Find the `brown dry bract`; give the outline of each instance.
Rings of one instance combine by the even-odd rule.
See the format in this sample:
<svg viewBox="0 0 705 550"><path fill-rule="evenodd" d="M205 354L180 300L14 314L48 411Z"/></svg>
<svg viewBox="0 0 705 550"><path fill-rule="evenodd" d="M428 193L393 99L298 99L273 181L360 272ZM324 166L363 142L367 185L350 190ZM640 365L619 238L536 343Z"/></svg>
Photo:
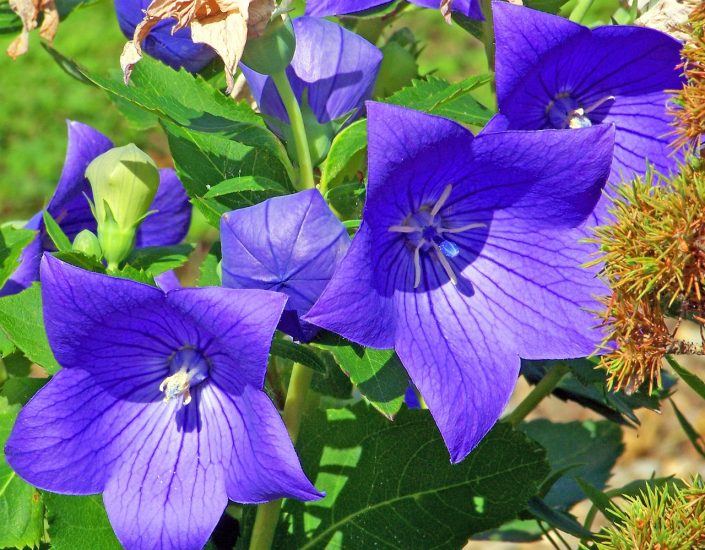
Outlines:
<svg viewBox="0 0 705 550"><path fill-rule="evenodd" d="M214 49L224 62L228 89L228 94L234 85L234 76L248 38L256 38L262 34L276 6L274 0L153 0L146 12L145 17L135 30L133 40L126 44L120 59L125 81L128 83L133 66L142 58L141 43L155 25L161 21L168 19L177 19L172 32L190 26L193 42L206 44Z"/></svg>
<svg viewBox="0 0 705 550"><path fill-rule="evenodd" d="M442 14L448 24L452 24L452 16L451 12L453 0L441 0L440 7L441 14Z"/></svg>
<svg viewBox="0 0 705 550"><path fill-rule="evenodd" d="M7 54L14 59L26 53L28 49L29 41L29 32L37 27L39 14L43 12L44 16L42 24L40 28L40 36L50 42L52 42L56 34L59 22L59 15L54 0L10 0L9 4L11 8L20 18L23 24L23 28L20 35L11 42L7 50Z"/></svg>

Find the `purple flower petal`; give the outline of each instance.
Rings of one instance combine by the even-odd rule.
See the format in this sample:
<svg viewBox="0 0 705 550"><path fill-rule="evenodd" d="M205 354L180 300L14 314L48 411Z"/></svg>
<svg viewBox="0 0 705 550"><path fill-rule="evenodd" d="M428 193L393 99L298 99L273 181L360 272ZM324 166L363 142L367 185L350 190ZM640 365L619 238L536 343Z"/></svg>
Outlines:
<svg viewBox="0 0 705 550"><path fill-rule="evenodd" d="M662 172L671 171L682 157L682 151L674 155L669 146L672 120L667 114L668 95L665 90L680 88L683 80L676 67L680 62L680 43L668 35L646 28L623 26L600 27L592 30L559 17L496 1L493 5L497 48L497 85L499 109L506 118L508 129L529 130L556 127L566 128L573 123L577 126L611 123L616 126L615 149L610 181L614 183L644 173L648 162Z"/></svg>
<svg viewBox="0 0 705 550"><path fill-rule="evenodd" d="M235 502L247 504L256 504L284 497L305 500L316 500L325 495L316 490L303 473L291 440L279 413L266 395L250 386L246 386L240 395L215 389L203 397L204 415L217 420L219 427L217 432L221 442L226 476L225 481L228 497Z"/></svg>
<svg viewBox="0 0 705 550"><path fill-rule="evenodd" d="M472 308L455 289L439 285L447 277L434 266L427 274L429 285L436 290L417 293L401 293L398 297L398 327L395 347L414 384L418 388L434 418L449 450L452 462L459 462L471 451L496 422L507 403L518 378L520 359L509 342L503 342L495 336L491 326L492 320L473 312Z"/></svg>
<svg viewBox="0 0 705 550"><path fill-rule="evenodd" d="M185 288L172 291L167 294L167 300L170 305L187 316L190 321L200 328L200 347L207 354L212 365L211 375L221 388L232 393L239 393L243 385L252 385L258 389L263 388L271 339L286 301L286 296L280 293L262 290L247 290L210 287L206 288Z"/></svg>
<svg viewBox="0 0 705 550"><path fill-rule="evenodd" d="M379 277L372 259L370 233L367 226L364 222L354 238L347 254L319 299L303 318L307 322L340 334L352 341L365 346L384 349L393 347L396 319L392 295Z"/></svg>
<svg viewBox="0 0 705 550"><path fill-rule="evenodd" d="M308 0L306 3L306 15L323 17L328 16L349 14L363 11L391 3L392 0Z"/></svg>
<svg viewBox="0 0 705 550"><path fill-rule="evenodd" d="M301 102L305 92L307 102L319 123L324 124L347 115L354 115L360 112L364 101L370 97L382 59L381 51L358 35L332 22L312 17L300 17L293 21L297 44L295 54L287 73L297 98ZM263 113L288 124L288 118L282 102L271 78L265 77L243 66L244 72L253 95Z"/></svg>
<svg viewBox="0 0 705 550"><path fill-rule="evenodd" d="M187 234L191 219L191 207L188 196L174 170L170 168L160 169L160 181L158 190L150 209L154 212L147 217L138 230L136 238L136 247L167 246L180 243Z"/></svg>
<svg viewBox="0 0 705 550"><path fill-rule="evenodd" d="M190 72L198 72L211 62L215 57L215 51L203 44L197 44L192 41L190 29L186 28L181 29L172 34L172 29L177 22L176 20L165 20L154 26L148 36L144 39L142 47L151 56L161 61L175 69L184 68ZM128 39L132 39L135 28L144 18L144 12L150 4L152 0L115 0L115 7L119 25L123 33Z"/></svg>
<svg viewBox="0 0 705 550"><path fill-rule="evenodd" d="M0 289L0 297L18 293L27 288L35 281L39 279L40 262L43 252L42 241L42 237L39 233L23 250L20 255L17 269L12 274L6 282ZM36 214L25 224L24 229L39 230L42 225L42 212Z"/></svg>
<svg viewBox="0 0 705 550"><path fill-rule="evenodd" d="M282 318L279 328L297 339L307 341L315 335L315 328L298 322L298 317L307 312L320 295L348 248L350 240L344 227L333 214L318 191L313 189L287 196L272 198L260 204L225 214L221 220L223 285L232 288L256 288L278 291L290 296L285 311L294 314Z"/></svg>

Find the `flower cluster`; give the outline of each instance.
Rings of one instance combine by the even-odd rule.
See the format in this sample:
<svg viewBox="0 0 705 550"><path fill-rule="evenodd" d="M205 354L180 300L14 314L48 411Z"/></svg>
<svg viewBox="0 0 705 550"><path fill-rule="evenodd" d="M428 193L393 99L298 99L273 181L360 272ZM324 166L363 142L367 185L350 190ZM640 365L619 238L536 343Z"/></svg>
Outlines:
<svg viewBox="0 0 705 550"><path fill-rule="evenodd" d="M669 149L668 90L681 87L679 41L651 29L613 25L591 29L559 17L502 2L493 2L498 112L478 135L438 113L439 99L422 112L372 96L384 54L374 45L343 26L315 16L357 14L388 3L377 0L309 0L306 15L293 20L272 0L115 0L120 27L131 38L120 57L126 79L144 51L172 67L197 73L218 56L224 63L229 95L239 65L266 126L253 114L226 125L232 103L204 81L194 79L219 112L194 114L188 131L204 131L198 154L212 141L222 144L219 156L206 157L226 181L202 182L177 163L188 194L173 169L161 169L133 144L117 148L95 129L70 121L66 163L53 198L24 228L37 231L0 295L16 294L39 280L47 339L61 370L21 410L5 449L8 462L24 480L41 489L71 495L101 494L114 531L125 548L199 548L206 544L228 502L259 504L283 498L311 501L325 497L306 476L292 443L299 429L289 423L290 410L302 407L298 387L287 396L283 419L264 388L273 340L314 356L333 335L362 349L394 350L408 377L435 421L453 464L463 461L497 423L516 385L522 360L567 360L589 356L602 346L613 386L631 389L658 379L660 360L674 345L662 312L677 303L692 316L705 310L705 177L698 167L678 164L684 154ZM191 218L189 199L220 222L219 268L206 286L190 289L171 279L158 285L129 265L134 255L183 241ZM237 170L283 155L292 174L288 182L234 175L225 150L244 134ZM324 176L336 145L351 157L366 149L367 174L329 190ZM477 0L411 0L416 4L483 20ZM366 197L358 219L346 219L328 205L341 188ZM237 208L208 208L216 193L244 195ZM366 133L363 144L338 144L346 131ZM310 380L298 363L292 367L291 385ZM196 111L197 99L187 113L163 120L166 128ZM74 243L69 255L57 240L57 230ZM612 220L592 237L589 226ZM595 310L601 310L602 327L595 327ZM659 182L649 165L664 175ZM138 108L152 105L140 97Z"/></svg>

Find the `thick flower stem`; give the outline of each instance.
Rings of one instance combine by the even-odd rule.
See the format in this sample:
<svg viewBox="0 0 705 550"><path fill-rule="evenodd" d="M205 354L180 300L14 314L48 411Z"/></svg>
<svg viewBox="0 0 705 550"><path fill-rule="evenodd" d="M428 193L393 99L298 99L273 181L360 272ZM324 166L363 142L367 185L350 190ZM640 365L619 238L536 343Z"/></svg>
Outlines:
<svg viewBox="0 0 705 550"><path fill-rule="evenodd" d="M517 426L541 401L553 391L563 378L569 371L567 364L563 362L559 362L554 365L544 376L541 380L527 396L505 419L508 422L513 426Z"/></svg>
<svg viewBox="0 0 705 550"><path fill-rule="evenodd" d="M315 185L313 177L313 168L306 131L300 106L294 93L285 71L271 75L275 85L283 102L288 115L292 132L299 170L299 176L298 180L295 184L298 189L314 188Z"/></svg>
<svg viewBox="0 0 705 550"><path fill-rule="evenodd" d="M283 419L293 443L295 443L299 434L304 407L313 375L312 370L296 362L293 367L286 398L283 414ZM282 504L282 499L259 505L257 509L256 517L249 546L250 550L271 550Z"/></svg>

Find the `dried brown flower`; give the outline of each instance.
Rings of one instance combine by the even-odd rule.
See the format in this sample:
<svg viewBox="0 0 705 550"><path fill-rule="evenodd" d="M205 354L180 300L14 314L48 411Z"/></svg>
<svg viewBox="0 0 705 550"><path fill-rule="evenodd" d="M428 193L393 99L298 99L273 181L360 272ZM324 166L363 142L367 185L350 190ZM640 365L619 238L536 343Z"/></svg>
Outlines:
<svg viewBox="0 0 705 550"><path fill-rule="evenodd" d="M59 15L54 0L10 0L9 4L11 8L20 18L22 22L23 28L20 35L13 40L8 47L7 54L14 59L26 53L28 49L29 41L29 33L37 27L39 15L43 13L43 20L39 32L41 37L52 43L57 31L59 22Z"/></svg>
<svg viewBox="0 0 705 550"><path fill-rule="evenodd" d="M185 27L190 27L193 41L206 44L213 48L224 62L229 94L235 84L234 75L246 44L247 39L259 37L264 31L276 7L274 0L153 0L147 9L144 20L136 27L133 39L125 45L120 59L125 81L128 83L133 66L142 58L141 43L155 25L161 21L168 19L176 19L173 32Z"/></svg>

